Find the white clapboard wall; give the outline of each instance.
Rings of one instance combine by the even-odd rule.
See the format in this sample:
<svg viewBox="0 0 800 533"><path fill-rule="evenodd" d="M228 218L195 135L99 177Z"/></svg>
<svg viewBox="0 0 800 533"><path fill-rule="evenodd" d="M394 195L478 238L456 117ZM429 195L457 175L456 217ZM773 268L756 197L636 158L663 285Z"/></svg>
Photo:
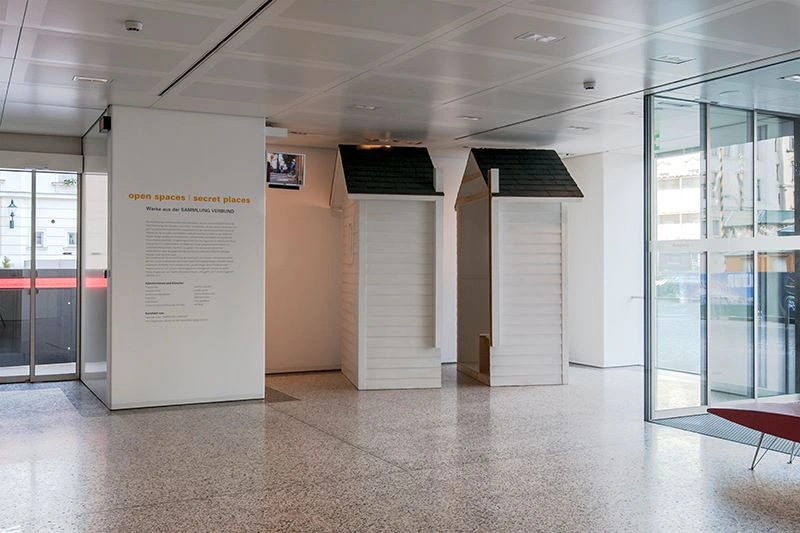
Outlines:
<svg viewBox="0 0 800 533"><path fill-rule="evenodd" d="M518 199L494 199L492 213L492 320L491 385L566 384L567 368L565 347L565 289L564 284L565 244L565 206L556 202L527 201Z"/></svg>
<svg viewBox="0 0 800 533"><path fill-rule="evenodd" d="M441 224L437 217L441 208L441 199L432 201L400 200L360 200L358 209L359 243L359 350L360 362L357 382L360 389L428 388L441 386L441 357L437 342L437 287L439 283L437 276L437 241L440 237Z"/></svg>
<svg viewBox="0 0 800 533"><path fill-rule="evenodd" d="M346 200L343 207L341 255L341 355L342 372L353 384L357 385L359 376L358 369L358 316L359 252L358 247L359 209L358 202Z"/></svg>

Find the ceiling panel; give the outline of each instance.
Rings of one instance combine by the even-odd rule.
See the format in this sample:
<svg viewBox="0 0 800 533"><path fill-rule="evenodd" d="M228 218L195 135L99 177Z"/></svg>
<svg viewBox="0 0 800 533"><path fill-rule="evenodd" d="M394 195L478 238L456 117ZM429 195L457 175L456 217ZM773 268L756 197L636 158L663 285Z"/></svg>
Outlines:
<svg viewBox="0 0 800 533"><path fill-rule="evenodd" d="M587 15L607 18L611 20L650 26L660 26L675 22L685 18L707 13L731 3L731 0L657 0L636 2L628 0L516 0L511 4L523 8L536 9L542 7L552 8L569 12L578 15Z"/></svg>
<svg viewBox="0 0 800 533"><path fill-rule="evenodd" d="M308 94L295 91L281 89L244 87L221 83L197 82L178 92L180 96L241 103L265 104L271 107L282 107Z"/></svg>
<svg viewBox="0 0 800 533"><path fill-rule="evenodd" d="M202 43L223 21L223 19L164 10L150 9L137 5L123 5L93 0L48 0L40 22L40 27L52 29L129 38L133 36L143 40L194 45ZM138 20L143 22L144 28L140 33L132 33L125 30L124 20Z"/></svg>
<svg viewBox="0 0 800 533"><path fill-rule="evenodd" d="M373 97L363 97L348 95L338 95L334 94L323 96L311 101L303 103L302 110L340 115L346 117L363 117L376 118L382 121L401 120L427 120L431 112L430 107L416 102L389 101ZM360 109L353 106L373 106L377 109L372 110Z"/></svg>
<svg viewBox="0 0 800 533"><path fill-rule="evenodd" d="M553 63L542 61L531 61L452 50L437 48L430 48L410 57L404 56L401 61L385 68L385 72L396 74L410 74L420 76L452 78L482 83L496 83L540 69Z"/></svg>
<svg viewBox="0 0 800 533"><path fill-rule="evenodd" d="M693 76L713 70L740 64L755 58L752 54L708 45L695 41L662 36L645 39L605 54L599 54L591 58L592 62L621 68L636 69L670 81ZM679 56L694 59L681 65L655 61L651 60L665 55Z"/></svg>
<svg viewBox="0 0 800 533"><path fill-rule="evenodd" d="M180 110L190 111L204 113L212 113L258 117L265 117L280 110L279 106L273 106L266 103L257 103L224 101L212 99L188 97L181 95L168 95L159 99L152 107L161 109Z"/></svg>
<svg viewBox="0 0 800 533"><path fill-rule="evenodd" d="M240 8L249 1L253 4L253 0L161 0L161 2L171 4L178 6L197 7L211 8L229 10L233 11Z"/></svg>
<svg viewBox="0 0 800 533"><path fill-rule="evenodd" d="M159 76L154 76L117 72L107 69L100 69L88 67L76 67L51 64L34 63L29 61L18 60L15 64L13 81L19 83L52 85L72 87L85 86L73 80L73 76L77 75L89 77L110 79L112 87L130 91L150 92L155 89L158 84L163 78Z"/></svg>
<svg viewBox="0 0 800 533"><path fill-rule="evenodd" d="M97 109L86 109L58 106L36 105L10 102L5 105L0 131L27 133L74 136L82 136L103 112Z"/></svg>
<svg viewBox="0 0 800 533"><path fill-rule="evenodd" d="M532 15L528 16L516 13L506 13L456 36L453 41L479 47L486 47L526 54L533 54L565 58L588 52L599 47L603 47L638 34L633 30L613 29L579 24ZM533 32L551 36L564 36L562 40L546 44L528 40L515 39L515 37L527 32Z"/></svg>
<svg viewBox="0 0 800 533"><path fill-rule="evenodd" d="M281 17L302 21L342 26L357 29L400 34L421 37L476 11L474 7L433 0L337 0L334 8L329 0L296 0L290 7L281 13Z"/></svg>
<svg viewBox="0 0 800 533"><path fill-rule="evenodd" d="M187 53L156 47L134 46L128 44L116 43L95 39L77 37L64 34L46 33L24 28L20 48L19 58L32 59L111 68L126 68L165 73L177 67L179 63L187 57Z"/></svg>
<svg viewBox="0 0 800 533"><path fill-rule="evenodd" d="M272 26L267 26L241 44L232 46L238 51L265 57L280 57L332 63L355 66L363 66L389 53L399 49L403 45L396 43L316 32Z"/></svg>
<svg viewBox="0 0 800 533"><path fill-rule="evenodd" d="M597 100L569 95L545 95L519 92L501 88L459 100L458 104L481 109L517 112L519 120L564 110L574 107L591 103Z"/></svg>
<svg viewBox="0 0 800 533"><path fill-rule="evenodd" d="M8 102L12 102L78 108L88 108L103 109L108 105L107 90L106 86L98 87L61 87L12 83L8 89Z"/></svg>
<svg viewBox="0 0 800 533"><path fill-rule="evenodd" d="M475 92L477 87L429 79L406 78L376 74L370 74L353 82L336 88L335 92L350 95L379 95L383 98L387 98L419 102L429 105L434 105L448 100Z"/></svg>
<svg viewBox="0 0 800 533"><path fill-rule="evenodd" d="M778 1L774 1L763 4L758 3L746 9L740 10L705 22L691 23L679 28L681 31L700 36L739 42L769 47L781 50L793 50L800 47L800 34L798 30L798 21L800 21L800 6Z"/></svg>
<svg viewBox="0 0 800 533"><path fill-rule="evenodd" d="M17 42L20 31L19 27L8 26L0 25L0 57L9 58L14 58L17 46Z"/></svg>
<svg viewBox="0 0 800 533"><path fill-rule="evenodd" d="M547 72L509 85L510 89L523 91L564 93L593 98L606 98L641 90L655 83L651 76L644 74L623 73L587 66L576 66L556 69ZM584 81L594 81L596 87L592 90L585 90Z"/></svg>
<svg viewBox="0 0 800 533"><path fill-rule="evenodd" d="M216 79L275 85L300 87L307 90L318 89L344 77L352 76L354 71L335 68L327 68L296 63L266 62L255 60L242 59L228 56L229 57L221 57L217 63L205 73L206 77Z"/></svg>

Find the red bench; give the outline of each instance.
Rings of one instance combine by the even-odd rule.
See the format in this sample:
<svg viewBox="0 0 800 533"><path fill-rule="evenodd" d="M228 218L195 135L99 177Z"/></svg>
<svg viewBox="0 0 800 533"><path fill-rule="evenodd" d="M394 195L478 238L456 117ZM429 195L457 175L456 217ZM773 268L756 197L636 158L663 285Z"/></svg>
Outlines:
<svg viewBox="0 0 800 533"><path fill-rule="evenodd" d="M795 443L800 442L800 401L784 402L772 402L761 400L752 400L748 401L733 402L724 406L707 408L708 412L722 418L762 433L750 468L752 471L768 451L767 450L759 457L765 434L774 436L773 442L779 438L793 442L789 463L793 462Z"/></svg>

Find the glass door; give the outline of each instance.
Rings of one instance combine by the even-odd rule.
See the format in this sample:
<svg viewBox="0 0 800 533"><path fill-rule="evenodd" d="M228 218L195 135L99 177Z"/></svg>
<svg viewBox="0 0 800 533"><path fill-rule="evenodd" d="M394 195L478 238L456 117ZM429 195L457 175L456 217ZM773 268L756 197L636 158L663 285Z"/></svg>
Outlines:
<svg viewBox="0 0 800 533"><path fill-rule="evenodd" d="M28 171L9 171L1 170L0 175L0 382L27 379L31 376L31 253L30 247L32 236L32 173Z"/></svg>
<svg viewBox="0 0 800 533"><path fill-rule="evenodd" d="M0 178L0 258L3 267L0 271L0 344L0 381L71 379L77 377L77 337L78 207L78 175L73 173L1 171ZM4 319L7 313L11 320Z"/></svg>

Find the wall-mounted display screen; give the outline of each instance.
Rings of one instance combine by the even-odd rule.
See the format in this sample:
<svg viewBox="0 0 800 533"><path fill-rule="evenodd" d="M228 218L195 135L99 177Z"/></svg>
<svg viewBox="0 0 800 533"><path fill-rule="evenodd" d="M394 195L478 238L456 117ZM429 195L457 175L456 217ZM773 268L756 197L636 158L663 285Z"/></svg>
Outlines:
<svg viewBox="0 0 800 533"><path fill-rule="evenodd" d="M274 153L268 152L266 154L267 183L271 186L294 188L298 188L302 187L304 179L305 159L305 154Z"/></svg>

